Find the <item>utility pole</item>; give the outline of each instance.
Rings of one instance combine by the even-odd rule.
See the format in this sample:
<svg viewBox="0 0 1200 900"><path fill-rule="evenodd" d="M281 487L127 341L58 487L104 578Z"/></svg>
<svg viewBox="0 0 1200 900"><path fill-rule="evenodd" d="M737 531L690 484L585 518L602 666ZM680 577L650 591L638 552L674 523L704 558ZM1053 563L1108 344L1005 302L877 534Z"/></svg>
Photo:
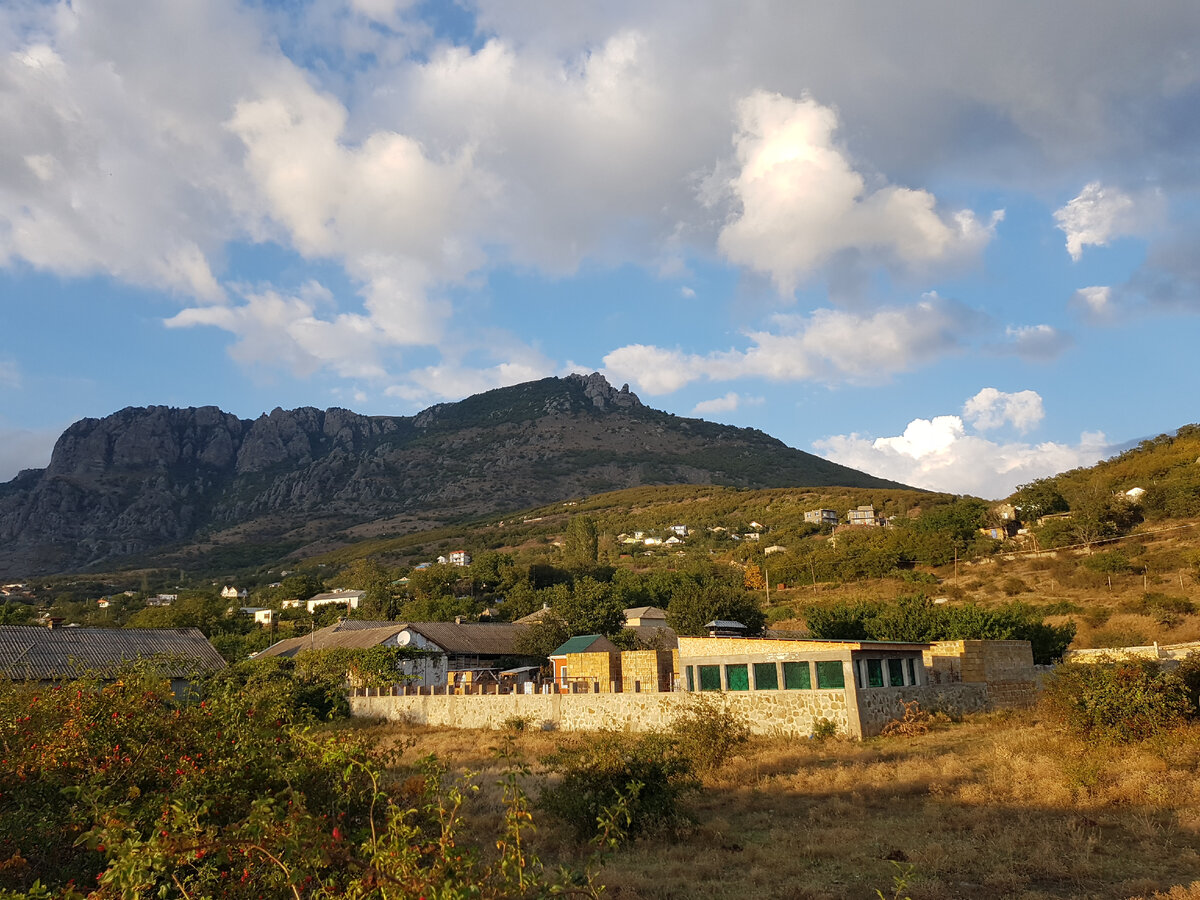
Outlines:
<svg viewBox="0 0 1200 900"><path fill-rule="evenodd" d="M957 546L954 547L954 584L956 588L958 585L958 562Z"/></svg>

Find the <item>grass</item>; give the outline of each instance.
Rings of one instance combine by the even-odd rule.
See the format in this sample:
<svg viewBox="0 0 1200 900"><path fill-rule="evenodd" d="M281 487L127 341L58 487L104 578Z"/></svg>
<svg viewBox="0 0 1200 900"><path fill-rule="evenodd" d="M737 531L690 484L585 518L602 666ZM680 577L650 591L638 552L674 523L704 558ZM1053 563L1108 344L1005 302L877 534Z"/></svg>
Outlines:
<svg viewBox="0 0 1200 900"><path fill-rule="evenodd" d="M612 896L623 898L823 898L893 896L893 877L909 872L903 895L918 900L967 897L1200 899L1200 727L1130 748L1092 748L1051 731L1031 713L997 714L935 727L926 735L859 742L755 739L746 754L705 778L704 789L684 803L693 824L682 832L640 839L611 857L598 874ZM456 769L475 771L480 789L471 825L486 845L500 824L499 766L487 749L500 743L501 734L378 725L374 732L383 743L409 742L409 757L434 752ZM530 846L545 862L581 865L590 851L573 843L566 829L542 815ZM533 792L545 775L535 763L556 747L560 734L526 730L514 734L515 745L534 766L526 785Z"/></svg>

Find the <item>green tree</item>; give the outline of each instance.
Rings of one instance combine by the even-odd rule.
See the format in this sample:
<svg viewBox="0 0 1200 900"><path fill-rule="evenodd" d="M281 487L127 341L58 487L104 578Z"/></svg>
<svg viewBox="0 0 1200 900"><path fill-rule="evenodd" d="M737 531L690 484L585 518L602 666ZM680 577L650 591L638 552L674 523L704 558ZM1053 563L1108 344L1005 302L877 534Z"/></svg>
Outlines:
<svg viewBox="0 0 1200 900"><path fill-rule="evenodd" d="M766 617L756 598L741 585L714 579L701 582L686 582L677 588L667 608L669 625L680 635L699 636L706 634L704 625L713 620L730 620L739 622L747 627L747 634L752 635L760 634L766 623Z"/></svg>
<svg viewBox="0 0 1200 900"><path fill-rule="evenodd" d="M541 618L515 639L514 650L519 655L547 661L550 654L572 636L570 628L562 617L552 612Z"/></svg>
<svg viewBox="0 0 1200 900"><path fill-rule="evenodd" d="M579 578L569 587L562 585L549 589L553 597L551 604L556 613L562 617L572 634L594 634L615 635L624 625L624 607L609 583L601 582L588 576Z"/></svg>
<svg viewBox="0 0 1200 900"><path fill-rule="evenodd" d="M1043 478L1019 486L1009 500L1017 512L1022 522L1031 522L1042 516L1065 512L1069 509L1067 501L1062 494L1055 478Z"/></svg>
<svg viewBox="0 0 1200 900"><path fill-rule="evenodd" d="M585 571L597 565L598 561L599 533L596 520L588 516L576 515L569 521L564 540L563 556L566 568L573 571Z"/></svg>

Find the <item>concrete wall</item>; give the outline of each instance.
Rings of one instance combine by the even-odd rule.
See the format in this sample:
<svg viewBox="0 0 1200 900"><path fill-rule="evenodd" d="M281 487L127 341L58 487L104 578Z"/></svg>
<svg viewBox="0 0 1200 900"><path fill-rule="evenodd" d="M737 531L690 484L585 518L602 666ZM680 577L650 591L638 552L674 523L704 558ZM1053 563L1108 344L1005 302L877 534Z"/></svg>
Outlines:
<svg viewBox="0 0 1200 900"><path fill-rule="evenodd" d="M1200 653L1200 641L1176 644L1168 644L1107 649L1087 649L1068 651L1064 654L1064 662L1102 662L1123 659L1181 660L1191 653Z"/></svg>
<svg viewBox="0 0 1200 900"><path fill-rule="evenodd" d="M644 731L668 728L679 710L696 699L693 693L646 693L642 694L456 695L351 697L351 715L445 727L468 728L501 728L512 716L531 719L535 725L570 731L610 729ZM842 734L861 736L844 691L794 691L771 694L720 695L731 707L744 713L756 734L810 735L821 718L832 720Z"/></svg>
<svg viewBox="0 0 1200 900"><path fill-rule="evenodd" d="M644 651L625 651L621 653L621 690L627 693L668 692L672 690L675 676L672 651L646 650Z"/></svg>

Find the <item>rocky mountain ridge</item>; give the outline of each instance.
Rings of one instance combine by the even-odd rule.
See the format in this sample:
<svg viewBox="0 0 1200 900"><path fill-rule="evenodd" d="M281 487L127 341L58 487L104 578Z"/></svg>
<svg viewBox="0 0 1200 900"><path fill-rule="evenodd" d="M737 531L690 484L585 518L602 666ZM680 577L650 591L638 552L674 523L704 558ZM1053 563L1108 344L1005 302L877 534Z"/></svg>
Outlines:
<svg viewBox="0 0 1200 900"><path fill-rule="evenodd" d="M550 378L486 392L456 403L438 404L411 417L365 416L341 408L276 410L249 421L215 408L130 407L101 419L82 419L59 438L47 469L26 471L0 488L0 577L120 565L120 560L207 539L298 545L361 523L408 516L426 525L533 506L602 491L645 484L717 483L749 487L842 485L868 487L900 486L791 448L760 432L678 417L645 406L626 386L616 390L599 374Z"/></svg>

